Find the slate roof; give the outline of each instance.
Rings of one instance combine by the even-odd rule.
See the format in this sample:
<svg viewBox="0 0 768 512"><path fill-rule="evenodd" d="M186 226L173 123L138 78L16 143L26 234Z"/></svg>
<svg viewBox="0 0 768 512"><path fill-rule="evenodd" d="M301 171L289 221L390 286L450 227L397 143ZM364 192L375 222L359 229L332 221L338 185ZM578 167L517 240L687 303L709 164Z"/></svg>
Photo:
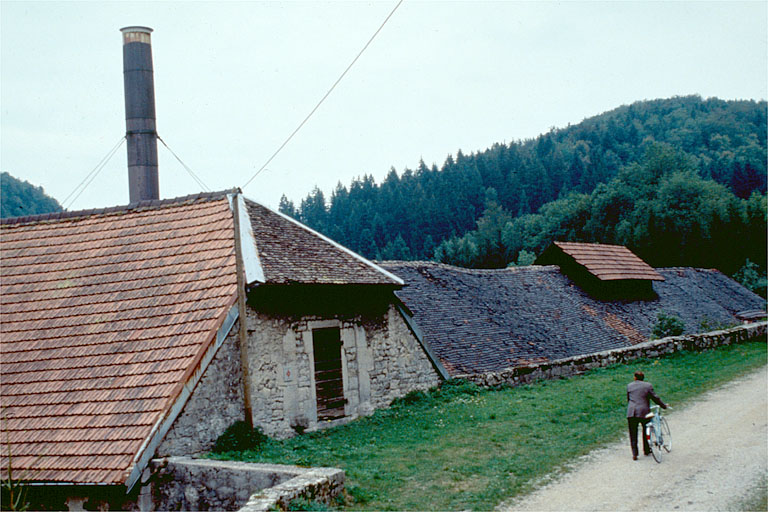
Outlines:
<svg viewBox="0 0 768 512"><path fill-rule="evenodd" d="M119 209L8 220L0 226L1 323L0 403L16 472L33 481L122 484L151 429L173 403L182 385L223 322L223 316L236 301L236 285L232 215L226 196L205 194L173 201L149 202Z"/></svg>
<svg viewBox="0 0 768 512"><path fill-rule="evenodd" d="M87 484L124 484L137 463L161 424L178 405L185 384L199 372L203 358L236 301L236 281L233 214L228 197L237 190L146 202L128 206L0 220L0 405L3 417L3 445L6 428L10 439L14 470L33 481ZM294 221L253 202L246 201L253 237L242 238L255 243L256 263L265 284L347 284L398 285L403 282L382 269ZM5 445L0 456L0 473L7 469ZM241 222L241 234L249 226Z"/></svg>
<svg viewBox="0 0 768 512"><path fill-rule="evenodd" d="M305 226L290 218L252 201L246 199L246 204L258 250L259 257L267 284L332 284L392 285L397 286L403 285L401 280L380 267Z"/></svg>
<svg viewBox="0 0 768 512"><path fill-rule="evenodd" d="M663 277L650 266L624 246L588 243L562 242L556 241L552 245L558 248L593 275L602 281L621 280L645 280L662 281ZM543 263L550 263L548 260Z"/></svg>
<svg viewBox="0 0 768 512"><path fill-rule="evenodd" d="M425 340L451 376L500 370L505 368L628 346L647 340L660 311L679 316L685 323L687 332L702 331L702 321L711 327L738 323L734 313L749 309L765 309L765 301L718 271L689 268L658 269L665 281L653 283L659 299L648 301L627 301L607 302L596 300L585 293L555 266L536 266L491 270L465 269L432 262L389 262L379 264L404 279L406 286L395 293L409 308Z"/></svg>

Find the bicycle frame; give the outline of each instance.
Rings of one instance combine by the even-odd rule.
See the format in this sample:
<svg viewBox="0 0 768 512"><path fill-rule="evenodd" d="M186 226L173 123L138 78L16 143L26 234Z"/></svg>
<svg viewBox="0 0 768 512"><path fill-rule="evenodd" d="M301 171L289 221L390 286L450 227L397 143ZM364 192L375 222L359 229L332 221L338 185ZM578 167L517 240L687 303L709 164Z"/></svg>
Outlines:
<svg viewBox="0 0 768 512"><path fill-rule="evenodd" d="M651 452L656 462L661 462L661 450L665 443L663 431L661 424L660 406L656 405L651 406L651 412L645 417L651 419L646 425L644 434L649 445L651 445Z"/></svg>

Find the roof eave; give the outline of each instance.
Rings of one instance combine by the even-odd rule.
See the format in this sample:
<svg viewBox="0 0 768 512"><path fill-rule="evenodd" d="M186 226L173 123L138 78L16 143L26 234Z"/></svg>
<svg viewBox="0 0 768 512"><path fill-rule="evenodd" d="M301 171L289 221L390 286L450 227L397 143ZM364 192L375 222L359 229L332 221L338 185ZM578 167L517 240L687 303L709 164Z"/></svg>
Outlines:
<svg viewBox="0 0 768 512"><path fill-rule="evenodd" d="M125 485L128 493L138 481L149 462L175 420L178 416L210 363L232 328L239 315L237 304L237 294L235 294L231 303L221 317L214 332L210 336L210 340L198 354L188 369L161 416L155 423L150 433L134 457L132 464L126 471Z"/></svg>

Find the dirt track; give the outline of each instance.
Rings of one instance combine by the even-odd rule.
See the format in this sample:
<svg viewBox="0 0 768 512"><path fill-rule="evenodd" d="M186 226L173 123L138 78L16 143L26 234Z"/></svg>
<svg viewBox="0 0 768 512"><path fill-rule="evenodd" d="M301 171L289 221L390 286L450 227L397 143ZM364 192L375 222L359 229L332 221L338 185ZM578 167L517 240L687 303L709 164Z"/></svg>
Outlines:
<svg viewBox="0 0 768 512"><path fill-rule="evenodd" d="M564 511L694 510L699 511L731 510L761 479L766 479L768 474L768 366L758 371L707 394L686 406L666 411L673 438L672 452L664 455L663 463L658 464L650 457L641 456L639 461L632 461L627 435L624 441L596 451L576 462L573 471L521 500L501 505L499 510Z"/></svg>

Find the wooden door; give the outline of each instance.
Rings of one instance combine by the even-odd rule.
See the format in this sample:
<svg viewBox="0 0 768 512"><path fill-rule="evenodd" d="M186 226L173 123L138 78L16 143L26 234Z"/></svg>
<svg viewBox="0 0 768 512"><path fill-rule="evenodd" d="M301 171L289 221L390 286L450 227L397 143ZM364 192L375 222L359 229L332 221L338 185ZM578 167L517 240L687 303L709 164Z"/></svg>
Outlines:
<svg viewBox="0 0 768 512"><path fill-rule="evenodd" d="M315 371L315 380L318 420L326 420L344 417L344 408L346 401L344 397L341 352L340 330L336 328L313 329L313 344Z"/></svg>

